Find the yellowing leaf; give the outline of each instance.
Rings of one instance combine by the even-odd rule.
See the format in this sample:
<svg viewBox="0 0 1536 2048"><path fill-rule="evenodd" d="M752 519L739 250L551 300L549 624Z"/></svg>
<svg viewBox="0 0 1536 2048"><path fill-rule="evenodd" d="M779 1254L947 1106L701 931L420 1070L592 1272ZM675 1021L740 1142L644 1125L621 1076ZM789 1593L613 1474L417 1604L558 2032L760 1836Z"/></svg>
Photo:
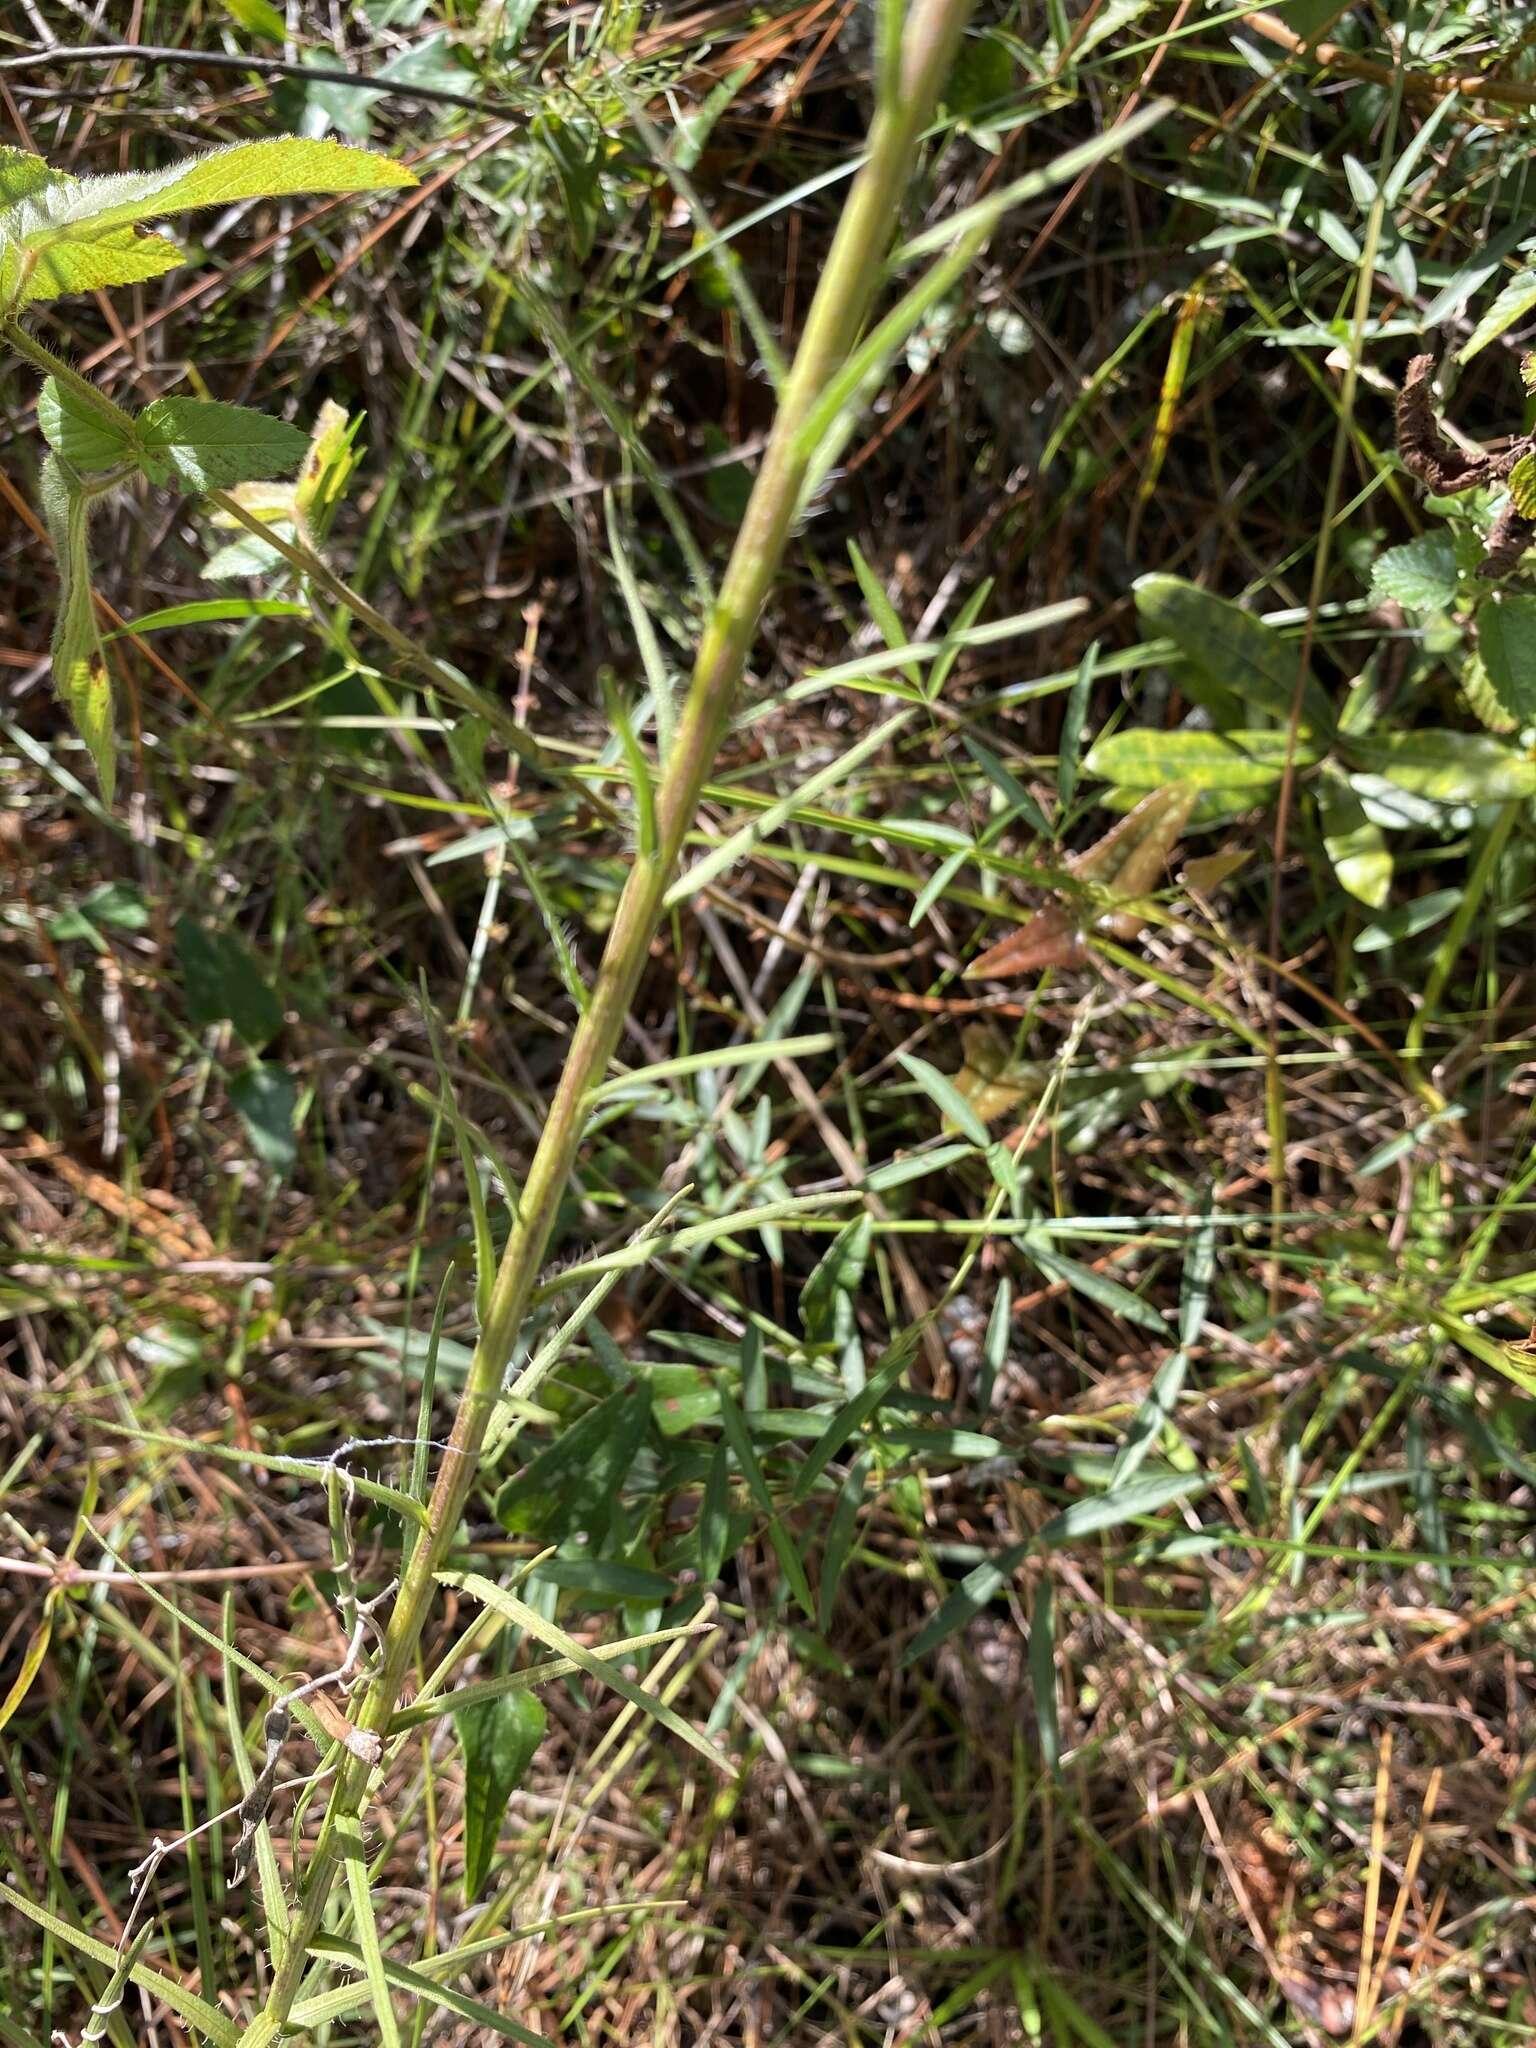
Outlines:
<svg viewBox="0 0 1536 2048"><path fill-rule="evenodd" d="M1508 487L1517 511L1525 518L1536 517L1536 454L1528 450L1515 464L1508 476Z"/></svg>
<svg viewBox="0 0 1536 2048"><path fill-rule="evenodd" d="M23 303L153 277L185 259L178 245L166 237L139 232L145 223L165 216L248 199L307 193L347 193L415 185L415 174L385 157L331 141L281 137L261 142L237 144L156 171L79 179L53 175L43 184L31 170L12 167L14 178L33 180L29 190L3 215L5 254L0 266L0 297Z"/></svg>
<svg viewBox="0 0 1536 2048"><path fill-rule="evenodd" d="M1196 790L1214 790L1258 796L1271 790L1280 780L1289 754L1297 770L1313 765L1318 752L1303 738L1290 750L1286 731L1256 730L1222 732L1188 729L1167 732L1135 727L1096 742L1083 763L1089 774L1130 788L1155 789L1174 782Z"/></svg>
<svg viewBox="0 0 1536 2048"><path fill-rule="evenodd" d="M52 168L43 157L27 150L10 147L0 147L0 207L9 207L49 184L76 182L69 174Z"/></svg>
<svg viewBox="0 0 1536 2048"><path fill-rule="evenodd" d="M1348 893L1371 908L1378 909L1388 900L1393 876L1393 860L1380 827L1369 818L1363 804L1341 771L1330 768L1318 785L1317 802L1325 849L1340 883Z"/></svg>
<svg viewBox="0 0 1536 2048"><path fill-rule="evenodd" d="M0 1706L0 1732L4 1729L26 1698L41 1666L50 1644L54 1615L59 1597L59 1588L51 1587L45 1599L42 1617L32 1633L15 1678Z"/></svg>

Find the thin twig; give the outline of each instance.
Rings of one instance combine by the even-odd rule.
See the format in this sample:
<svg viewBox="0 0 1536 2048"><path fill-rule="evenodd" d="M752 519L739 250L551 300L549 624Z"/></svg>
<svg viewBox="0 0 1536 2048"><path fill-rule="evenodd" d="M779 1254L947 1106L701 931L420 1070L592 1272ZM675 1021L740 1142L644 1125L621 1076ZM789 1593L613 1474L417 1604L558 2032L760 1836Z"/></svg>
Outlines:
<svg viewBox="0 0 1536 2048"><path fill-rule="evenodd" d="M494 101L403 80L397 81L332 67L312 66L275 57L131 44L103 44L51 48L0 60L0 74L84 64L107 65L121 62L140 63L156 69L176 65L194 68L231 70L279 78L291 77L310 82L337 84L386 98L411 98L422 102L457 106L479 114L490 111Z"/></svg>

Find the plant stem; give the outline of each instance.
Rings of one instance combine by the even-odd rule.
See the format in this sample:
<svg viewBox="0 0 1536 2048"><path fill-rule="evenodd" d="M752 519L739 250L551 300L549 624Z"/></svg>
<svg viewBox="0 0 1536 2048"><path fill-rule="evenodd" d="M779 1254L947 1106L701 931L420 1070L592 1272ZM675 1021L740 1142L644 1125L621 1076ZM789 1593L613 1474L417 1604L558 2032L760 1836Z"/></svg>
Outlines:
<svg viewBox="0 0 1536 2048"><path fill-rule="evenodd" d="M551 1229L583 1137L590 1091L604 1078L663 915L663 901L734 703L765 601L778 572L815 446L806 428L815 405L856 342L879 282L923 135L974 0L915 0L896 49L887 49L866 160L848 194L712 615L701 639L687 696L657 792L654 846L636 858L619 903L587 1009L576 1030L499 1266L451 1434L429 1502L427 1528L415 1544L387 1628L380 1660L354 1719L363 1730L385 1733L434 1599L437 1575L454 1538L474 1480L477 1459L543 1261ZM340 1836L365 1805L371 1768L351 1757L336 1783L264 2011L242 2037L246 2048L266 2048L287 2023L340 1861ZM320 586L420 667L419 651L326 572ZM75 389L87 385L48 351L7 329L21 353ZM254 524L234 501L219 500L244 525ZM297 566L314 575L308 554Z"/></svg>
<svg viewBox="0 0 1536 2048"><path fill-rule="evenodd" d="M570 781L569 771L546 753L500 704L445 666L347 584L301 536L290 541L225 490L211 490L204 496L230 519L260 540L385 644L439 694L469 712L485 718L503 742L535 772L553 782ZM133 443L136 437L134 416L74 370L72 366L13 318L0 322L0 339ZM128 467L116 481L125 481L135 472Z"/></svg>

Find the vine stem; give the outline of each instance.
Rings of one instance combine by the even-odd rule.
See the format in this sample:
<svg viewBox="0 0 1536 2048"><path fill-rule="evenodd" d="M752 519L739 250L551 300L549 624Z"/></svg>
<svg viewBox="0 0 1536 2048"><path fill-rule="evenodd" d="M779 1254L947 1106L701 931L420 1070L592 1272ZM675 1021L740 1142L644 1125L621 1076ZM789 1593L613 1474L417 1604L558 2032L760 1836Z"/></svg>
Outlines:
<svg viewBox="0 0 1536 2048"><path fill-rule="evenodd" d="M290 540L224 490L214 489L202 494L227 517L257 538L388 647L431 688L466 711L485 718L505 745L547 781L569 782L569 770L547 754L499 703L442 663L338 575L300 532ZM130 445L136 440L135 416L95 386L12 316L0 322L0 339L120 433ZM93 484L92 495L103 495L136 472L131 466L119 476Z"/></svg>
<svg viewBox="0 0 1536 2048"><path fill-rule="evenodd" d="M664 897L724 732L796 516L817 437L807 430L819 400L852 350L878 288L920 146L974 0L915 0L903 23L900 0L885 0L880 19L903 24L885 43L865 162L853 182L821 276L715 605L700 641L687 695L656 794L654 841L633 860L586 1009L576 1029L494 1280L449 1442L439 1465L423 1532L411 1552L377 1664L353 1721L358 1728L386 1735L436 1593L436 1577L453 1541L474 1481L478 1455L543 1262L552 1226L584 1134L590 1092L606 1075L663 914ZM343 1839L365 1807L373 1770L350 1756L335 1784L261 2015L241 2035L242 2048L266 2048L287 2025L341 1860ZM84 393L93 389L40 347L20 346L20 352ZM322 584L356 612L354 593ZM369 609L360 615L376 630L389 625Z"/></svg>

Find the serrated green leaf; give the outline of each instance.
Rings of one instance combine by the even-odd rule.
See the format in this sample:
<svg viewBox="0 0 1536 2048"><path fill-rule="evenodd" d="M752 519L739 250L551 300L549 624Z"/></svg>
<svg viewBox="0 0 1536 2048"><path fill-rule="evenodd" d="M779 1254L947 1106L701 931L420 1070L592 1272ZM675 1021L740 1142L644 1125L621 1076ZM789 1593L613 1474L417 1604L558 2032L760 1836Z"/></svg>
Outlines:
<svg viewBox="0 0 1536 2048"><path fill-rule="evenodd" d="M516 1691L460 1709L453 1716L464 1763L464 1893L466 1904L479 1897L491 1865L500 1826L512 1793L522 1781L544 1735L547 1717L544 1706L531 1691Z"/></svg>
<svg viewBox="0 0 1536 2048"><path fill-rule="evenodd" d="M347 193L415 185L415 174L385 157L330 141L289 137L237 144L156 171L77 179L58 177L34 186L5 216L5 258L0 264L0 296L23 303L152 277L184 260L180 246L166 237L137 232L145 222L166 216L247 199L306 193Z"/></svg>
<svg viewBox="0 0 1536 2048"><path fill-rule="evenodd" d="M48 213L45 228L87 236L172 215L256 198L325 193L341 194L412 186L419 182L412 171L384 156L331 141L286 137L230 145L155 171L80 179Z"/></svg>
<svg viewBox="0 0 1536 2048"><path fill-rule="evenodd" d="M1457 363L1464 364L1526 314L1536 303L1536 267L1529 267L1518 272L1503 286L1457 355Z"/></svg>
<svg viewBox="0 0 1536 2048"><path fill-rule="evenodd" d="M309 447L308 437L299 429L252 408L186 398L163 398L143 410L136 424L147 467L162 465L188 490L199 493L243 483L281 478L299 469Z"/></svg>
<svg viewBox="0 0 1536 2048"><path fill-rule="evenodd" d="M1139 618L1151 633L1172 639L1188 661L1212 683L1233 693L1243 703L1288 721L1299 680L1302 684L1302 714L1305 725L1325 730L1332 721L1327 699L1312 673L1302 667L1300 649L1258 616L1177 576L1158 574L1139 578L1134 593Z"/></svg>
<svg viewBox="0 0 1536 2048"><path fill-rule="evenodd" d="M52 167L42 156L27 150L8 146L0 148L0 208L9 207L51 184L68 184L76 182L71 175Z"/></svg>
<svg viewBox="0 0 1536 2048"><path fill-rule="evenodd" d="M1536 453L1528 451L1517 460L1506 481L1517 512L1526 518L1536 517Z"/></svg>
<svg viewBox="0 0 1536 2048"><path fill-rule="evenodd" d="M1498 703L1518 724L1536 723L1536 596L1500 592L1485 599L1477 610L1478 652Z"/></svg>
<svg viewBox="0 0 1536 2048"><path fill-rule="evenodd" d="M1132 728L1096 742L1083 763L1089 774L1134 790L1157 789L1169 784L1257 796L1271 790L1281 779L1287 756L1287 734L1282 731L1239 731L1220 733L1202 730L1159 731L1149 728ZM1317 750L1299 738L1292 757L1298 769L1314 764Z"/></svg>
<svg viewBox="0 0 1536 2048"><path fill-rule="evenodd" d="M1320 779L1316 794L1325 850L1341 885L1352 896L1373 909L1379 909L1390 894L1394 862L1381 829L1368 816L1357 794L1342 773L1331 769Z"/></svg>
<svg viewBox="0 0 1536 2048"><path fill-rule="evenodd" d="M50 377L44 383L38 397L38 423L49 446L76 471L97 471L111 469L135 459L134 443L108 418L96 412Z"/></svg>
<svg viewBox="0 0 1536 2048"><path fill-rule="evenodd" d="M230 1082L228 1091L231 1105L238 1111L259 1160L280 1176L292 1171L297 1154L293 1123L297 1105L297 1087L287 1070L273 1063L255 1062Z"/></svg>
<svg viewBox="0 0 1536 2048"><path fill-rule="evenodd" d="M232 932L210 932L190 916L182 916L174 929L174 944L182 974L189 1020L197 1027L230 1022L246 1043L256 1049L278 1034L283 1024L283 1007L250 952Z"/></svg>
<svg viewBox="0 0 1536 2048"><path fill-rule="evenodd" d="M1426 533L1407 543L1385 550L1373 564L1371 591L1374 598L1394 601L1414 610L1444 610L1455 600L1459 579L1454 544L1447 533Z"/></svg>
<svg viewBox="0 0 1536 2048"><path fill-rule="evenodd" d="M1445 730L1423 730L1410 732L1361 736L1349 740L1348 751L1352 766L1387 779L1409 793L1445 803L1503 802L1536 795L1536 760L1488 735Z"/></svg>
<svg viewBox="0 0 1536 2048"><path fill-rule="evenodd" d="M155 278L186 259L179 245L169 237L123 227L81 243L56 238L50 240L34 229L35 247L27 247L17 239L0 242L0 302L24 305ZM26 201L17 213L31 212L38 202Z"/></svg>

